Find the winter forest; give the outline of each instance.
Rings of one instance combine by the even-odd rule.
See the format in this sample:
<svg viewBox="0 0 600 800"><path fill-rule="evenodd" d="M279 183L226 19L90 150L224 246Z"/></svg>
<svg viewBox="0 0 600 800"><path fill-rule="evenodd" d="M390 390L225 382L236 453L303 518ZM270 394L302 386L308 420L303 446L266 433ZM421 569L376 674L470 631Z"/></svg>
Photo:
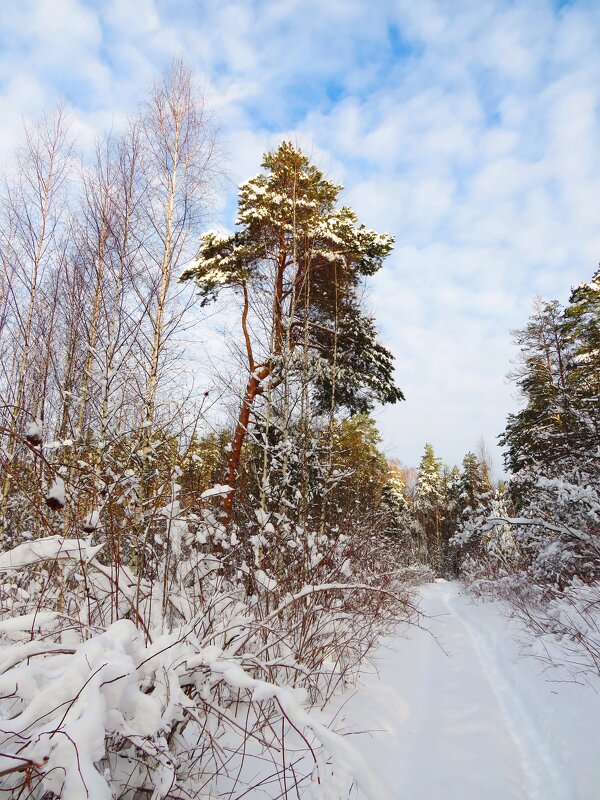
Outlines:
<svg viewBox="0 0 600 800"><path fill-rule="evenodd" d="M515 343L510 381L519 401L498 433L506 472L494 470L486 442L466 442L461 463L445 464L429 442L414 466L388 454L374 414L382 406L412 402L369 302L369 286L396 246L393 235L366 226L318 159L292 137L279 139L237 189L234 227L224 228L217 199L229 184L228 148L198 76L178 57L149 88L125 124L98 135L92 149L78 143L65 102L23 122L18 148L3 179L0 210L0 797L44 800L310 798L321 800L442 797L383 770L367 743L382 725L368 718L369 694L359 703L366 672L376 687L385 643L396 653L393 670L410 713L393 715L397 739L390 760L415 752L420 771L452 775L416 744L444 725L445 688L434 694L446 661L466 630L514 728L510 745L521 754L511 795L499 776L488 797L592 800L598 780L597 715L600 668L600 271L590 262L588 281L572 287L566 304L539 296L519 329L505 334ZM510 641L514 685L526 680L551 699L541 702L566 737L577 735L579 777L567 775L541 723L500 674L501 641ZM439 664L420 700L409 688L428 652ZM458 756L447 756L458 797L476 800ZM426 734L419 740L410 722L421 713ZM471 620L459 632L452 607Z"/></svg>

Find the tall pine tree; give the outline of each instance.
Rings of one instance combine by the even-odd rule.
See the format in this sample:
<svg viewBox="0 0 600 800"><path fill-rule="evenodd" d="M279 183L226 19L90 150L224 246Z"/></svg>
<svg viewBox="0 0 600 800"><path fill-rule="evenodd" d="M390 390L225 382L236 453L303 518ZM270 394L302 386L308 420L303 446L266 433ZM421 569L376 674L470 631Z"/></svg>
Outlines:
<svg viewBox="0 0 600 800"><path fill-rule="evenodd" d="M203 305L214 299L224 289L229 288L238 296L247 370L246 385L237 419L225 480L233 491L237 487L243 443L255 416L256 398L271 395L283 384L287 388L294 379L310 385L310 402L313 413L329 412L343 406L352 413L367 413L375 402L393 403L404 398L393 382L393 357L377 339L374 323L361 306L361 281L379 270L392 248L393 237L365 228L350 208L338 205L341 187L326 179L301 151L286 141L277 150L266 154L262 163L263 171L240 186L237 231L230 236L211 232L203 235L197 261L181 278L195 281ZM231 490L224 501L225 522L231 521L234 494ZM281 427L288 428L287 417Z"/></svg>

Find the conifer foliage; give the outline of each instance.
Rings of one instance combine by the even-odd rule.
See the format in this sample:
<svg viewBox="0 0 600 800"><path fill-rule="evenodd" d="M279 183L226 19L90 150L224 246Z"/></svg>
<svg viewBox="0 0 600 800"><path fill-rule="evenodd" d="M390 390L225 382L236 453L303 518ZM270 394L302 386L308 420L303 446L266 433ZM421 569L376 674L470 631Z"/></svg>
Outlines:
<svg viewBox="0 0 600 800"><path fill-rule="evenodd" d="M282 386L285 395L294 380L302 380L306 388L306 412L328 413L344 407L351 413L367 413L375 402L393 403L404 398L394 384L392 355L378 340L373 320L361 308L360 293L362 279L375 274L392 248L393 238L360 225L353 210L337 204L342 188L327 179L298 148L284 141L276 151L265 154L262 166L264 171L240 185L237 230L232 236L211 232L204 234L196 263L182 275L183 280L195 280L202 305L214 300L223 289L232 288L240 298L241 326L245 342L247 381L233 439L225 483L234 490L238 483L242 450L257 397L270 395ZM234 497L233 490L225 496L225 520L230 522Z"/></svg>
<svg viewBox="0 0 600 800"><path fill-rule="evenodd" d="M578 670L600 671L600 396L600 271L596 271L590 282L575 287L565 310L556 302L537 302L528 324L515 335L520 349L520 361L514 376L523 395L524 407L510 417L500 441L506 446L506 465L511 474L506 496L493 501L487 513L457 535L455 542L463 554L463 566L473 575L502 591L539 636L551 638L545 654L556 653L556 642L561 642L558 660L564 659ZM473 542L479 545L478 558L474 556Z"/></svg>

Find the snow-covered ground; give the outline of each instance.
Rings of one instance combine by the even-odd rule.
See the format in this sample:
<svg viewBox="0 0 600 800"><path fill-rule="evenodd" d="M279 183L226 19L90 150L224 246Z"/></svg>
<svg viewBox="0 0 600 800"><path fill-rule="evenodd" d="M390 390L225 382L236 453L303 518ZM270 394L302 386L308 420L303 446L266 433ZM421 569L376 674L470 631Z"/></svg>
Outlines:
<svg viewBox="0 0 600 800"><path fill-rule="evenodd" d="M429 618L422 627L407 630L405 636L388 640L376 655L378 674L367 676L358 692L340 706L334 727L341 731L364 731L350 737L392 791L392 796L409 800L594 800L600 797L600 686L563 681L557 672L548 673L536 659L522 657L518 624L505 618L496 604L475 602L464 596L456 583L441 581L421 587L421 609Z"/></svg>

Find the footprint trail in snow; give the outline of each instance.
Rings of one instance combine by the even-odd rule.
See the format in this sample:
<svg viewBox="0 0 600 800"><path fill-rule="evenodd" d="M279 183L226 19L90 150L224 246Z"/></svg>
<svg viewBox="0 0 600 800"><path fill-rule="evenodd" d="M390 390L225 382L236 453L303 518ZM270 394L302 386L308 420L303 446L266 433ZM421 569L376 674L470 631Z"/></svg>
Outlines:
<svg viewBox="0 0 600 800"><path fill-rule="evenodd" d="M345 704L336 721L336 727L364 732L352 739L391 788L395 797L416 800L597 800L600 796L600 687L552 681L537 661L519 656L518 625L506 619L495 603L474 603L462 595L457 583L441 581L421 587L421 609L427 616L423 628L409 628L402 637L387 640L375 658L379 674L366 677L364 686Z"/></svg>

